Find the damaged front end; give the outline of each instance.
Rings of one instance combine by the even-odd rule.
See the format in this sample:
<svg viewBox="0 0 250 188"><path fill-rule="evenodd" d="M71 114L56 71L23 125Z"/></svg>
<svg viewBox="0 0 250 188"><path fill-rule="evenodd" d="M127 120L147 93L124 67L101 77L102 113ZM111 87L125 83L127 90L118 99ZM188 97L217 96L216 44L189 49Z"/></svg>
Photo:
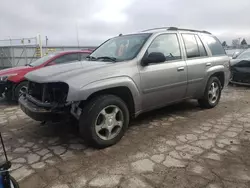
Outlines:
<svg viewBox="0 0 250 188"><path fill-rule="evenodd" d="M242 60L238 62L231 65L231 78L230 82L234 84L237 84L250 86L250 61L248 60Z"/></svg>
<svg viewBox="0 0 250 188"><path fill-rule="evenodd" d="M0 81L0 97L4 97L4 96L9 100L13 98L13 91L15 87L15 83L14 83L10 81Z"/></svg>
<svg viewBox="0 0 250 188"><path fill-rule="evenodd" d="M24 112L30 117L35 120L40 121L60 121L68 117L70 110L71 103L67 102L66 101L68 93L69 87L66 83L61 82L49 83L38 83L30 81L29 81L28 85L27 92L20 96L19 101L20 107L22 110Z"/></svg>

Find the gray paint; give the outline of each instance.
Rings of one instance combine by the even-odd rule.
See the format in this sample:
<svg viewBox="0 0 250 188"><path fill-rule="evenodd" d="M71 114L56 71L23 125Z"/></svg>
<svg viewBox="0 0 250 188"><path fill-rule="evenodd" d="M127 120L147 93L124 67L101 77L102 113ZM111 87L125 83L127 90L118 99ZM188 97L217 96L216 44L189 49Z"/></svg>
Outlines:
<svg viewBox="0 0 250 188"><path fill-rule="evenodd" d="M130 61L114 63L110 62L106 62L86 61L68 64L65 64L47 67L31 72L26 75L26 79L41 83L54 82L66 82L69 86L69 91L67 101L75 101L86 100L91 94L104 89L122 86L129 88L135 101L135 113L137 115L143 112L158 108L174 102L180 101L187 98L197 98L203 95L207 81L211 75L217 72L225 72L226 85L228 83L229 73L229 57L225 55L226 56L211 57L211 53L207 45L204 45L208 53L209 57L203 58L186 59L186 55L180 33L187 33L189 32L163 31L161 32L155 32L147 41L137 56L137 57ZM141 60L152 41L159 35L164 34L165 33L177 33L181 47L182 59L177 61L172 61L144 66L141 65ZM195 34L201 35L199 32Z"/></svg>

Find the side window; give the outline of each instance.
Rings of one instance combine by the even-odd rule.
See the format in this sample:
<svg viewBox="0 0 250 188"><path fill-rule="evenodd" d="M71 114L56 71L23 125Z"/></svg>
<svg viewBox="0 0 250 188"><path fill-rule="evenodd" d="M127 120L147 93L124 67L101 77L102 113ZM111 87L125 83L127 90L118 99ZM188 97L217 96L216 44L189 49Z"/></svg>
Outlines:
<svg viewBox="0 0 250 188"><path fill-rule="evenodd" d="M160 52L164 54L166 58L166 61L175 60L181 59L181 55L180 48L177 36L176 34L164 34L156 37L149 47L147 51L148 55L149 54L153 52Z"/></svg>
<svg viewBox="0 0 250 188"><path fill-rule="evenodd" d="M198 46L201 58L202 57L207 56L207 53L205 48L200 38L198 38L200 37L196 35L196 39Z"/></svg>
<svg viewBox="0 0 250 188"><path fill-rule="evenodd" d="M223 55L227 54L226 53L223 47L222 46L222 45L218 39L212 36L206 35L203 36L205 42L207 43L210 49L213 56Z"/></svg>
<svg viewBox="0 0 250 188"><path fill-rule="evenodd" d="M78 61L79 59L78 54L76 53L72 54L67 54L60 57L54 60L54 61L56 64L60 64L74 61Z"/></svg>
<svg viewBox="0 0 250 188"><path fill-rule="evenodd" d="M196 41L195 35L191 34L182 34L183 39L184 41L187 57L187 58L191 58L200 57L200 54L197 42Z"/></svg>

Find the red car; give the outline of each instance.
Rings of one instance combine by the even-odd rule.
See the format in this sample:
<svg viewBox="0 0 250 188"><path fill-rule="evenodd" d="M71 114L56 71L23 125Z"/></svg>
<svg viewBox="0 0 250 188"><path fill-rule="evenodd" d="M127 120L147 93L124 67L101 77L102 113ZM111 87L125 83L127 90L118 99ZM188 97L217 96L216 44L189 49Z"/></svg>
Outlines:
<svg viewBox="0 0 250 188"><path fill-rule="evenodd" d="M21 93L25 91L27 87L27 82L24 77L26 73L43 67L48 66L71 62L84 60L92 51L88 50L83 50L81 51L67 51L57 52L44 56L41 58L25 66L16 67L12 68L4 69L0 71L0 96L1 98L4 94L7 99L10 100L17 100Z"/></svg>

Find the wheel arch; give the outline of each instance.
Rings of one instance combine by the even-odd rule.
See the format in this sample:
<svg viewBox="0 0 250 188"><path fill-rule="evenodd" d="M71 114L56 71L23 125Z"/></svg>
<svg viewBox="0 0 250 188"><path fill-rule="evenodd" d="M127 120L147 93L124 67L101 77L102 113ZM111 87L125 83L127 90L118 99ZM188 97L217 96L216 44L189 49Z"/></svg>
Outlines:
<svg viewBox="0 0 250 188"><path fill-rule="evenodd" d="M92 99L102 95L114 95L122 99L126 104L129 110L130 116L133 117L135 113L135 102L132 93L128 87L122 86L118 86L120 87L116 87L100 90L91 94L87 99L86 101L88 101L92 100Z"/></svg>
<svg viewBox="0 0 250 188"><path fill-rule="evenodd" d="M205 80L204 81L202 85L203 85L202 91L201 95L203 95L205 91L207 84L210 78L214 76L218 78L220 80L222 88L224 87L225 83L225 75L224 66L222 65L217 65L219 66L214 66L207 70L207 75Z"/></svg>
<svg viewBox="0 0 250 188"><path fill-rule="evenodd" d="M127 77L116 77L116 78L101 80L91 83L81 88L81 90L73 93L70 90L67 101L84 101L80 103L82 103L90 100L94 97L101 95L110 94L115 95L121 98L128 106L130 113L131 111L131 116L134 116L141 108L141 100L140 93L135 83L131 78Z"/></svg>

